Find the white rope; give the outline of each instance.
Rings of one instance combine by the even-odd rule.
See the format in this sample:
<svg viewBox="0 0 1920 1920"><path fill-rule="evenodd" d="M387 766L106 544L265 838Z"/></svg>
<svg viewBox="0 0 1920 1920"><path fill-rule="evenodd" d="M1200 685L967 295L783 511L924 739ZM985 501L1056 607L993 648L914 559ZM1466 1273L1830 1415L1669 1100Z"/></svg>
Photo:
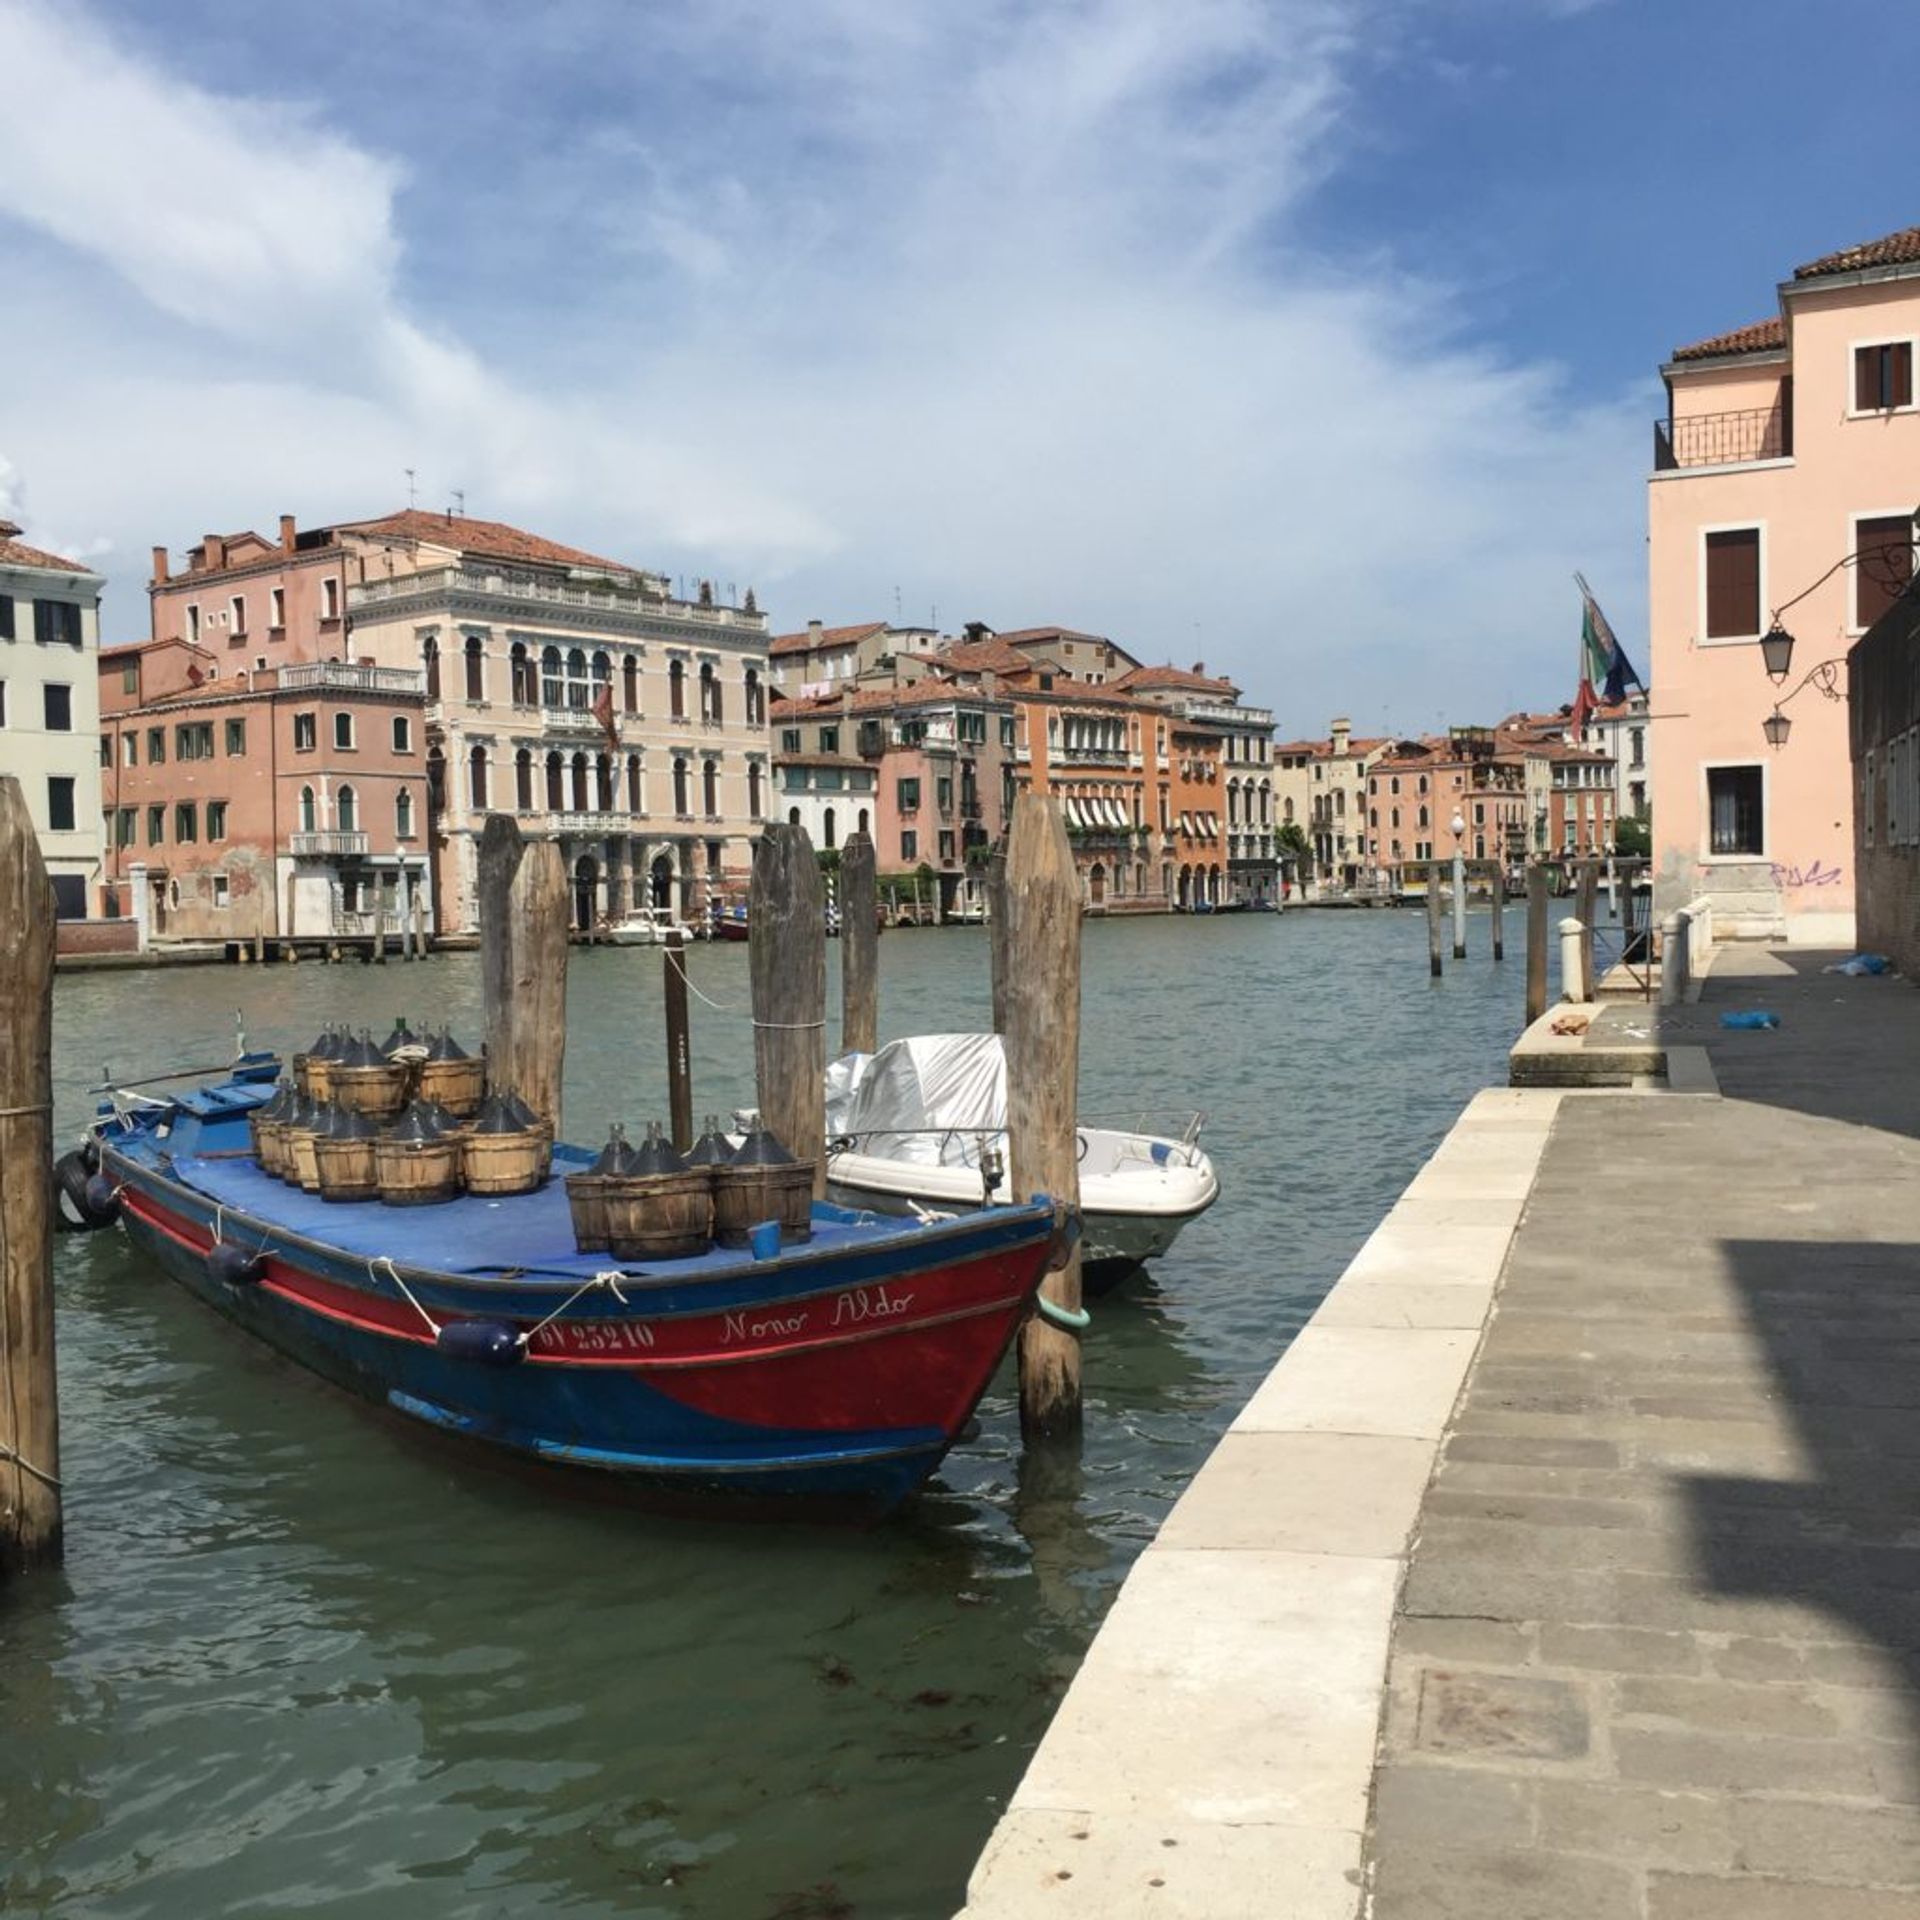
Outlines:
<svg viewBox="0 0 1920 1920"><path fill-rule="evenodd" d="M369 1279L377 1277L374 1269L383 1267L409 1303L419 1315L437 1339L441 1330L440 1325L427 1312L405 1283L390 1256L380 1256L368 1262Z"/></svg>
<svg viewBox="0 0 1920 1920"><path fill-rule="evenodd" d="M560 1317L577 1301L587 1294L604 1287L623 1307L630 1304L620 1289L619 1281L626 1276L619 1270L610 1270L597 1273L573 1292L570 1296L539 1322L517 1335L518 1344L526 1348L538 1334Z"/></svg>
<svg viewBox="0 0 1920 1920"><path fill-rule="evenodd" d="M747 1013L750 1025L757 1029L777 1031L816 1031L824 1029L826 1022L824 1018L815 1021L794 1023L763 1021L751 1016L750 1010L714 1000L692 982L682 961L677 965L680 977L690 993L705 1005L714 1010L736 1015Z"/></svg>
<svg viewBox="0 0 1920 1920"><path fill-rule="evenodd" d="M36 1466L16 1449L4 1443L0 1443L0 1457L12 1461L29 1475L55 1490L61 1490L63 1483L59 1477L48 1473Z"/></svg>

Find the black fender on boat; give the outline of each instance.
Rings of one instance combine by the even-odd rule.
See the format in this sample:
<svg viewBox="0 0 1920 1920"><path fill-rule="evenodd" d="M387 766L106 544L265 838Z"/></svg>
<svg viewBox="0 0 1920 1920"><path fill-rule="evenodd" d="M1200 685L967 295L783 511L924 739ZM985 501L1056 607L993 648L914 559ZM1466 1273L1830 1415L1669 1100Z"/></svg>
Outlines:
<svg viewBox="0 0 1920 1920"><path fill-rule="evenodd" d="M526 1350L515 1328L506 1322L483 1318L465 1318L440 1325L436 1335L436 1348L449 1356L498 1367L512 1367L524 1359Z"/></svg>
<svg viewBox="0 0 1920 1920"><path fill-rule="evenodd" d="M266 1263L260 1252L222 1241L214 1244L208 1255L209 1270L213 1277L231 1286L239 1287L255 1285L265 1277Z"/></svg>
<svg viewBox="0 0 1920 1920"><path fill-rule="evenodd" d="M59 1232L91 1232L111 1224L118 1214L118 1200L111 1183L96 1172L97 1152L90 1164L86 1147L61 1155L51 1170L54 1222Z"/></svg>
<svg viewBox="0 0 1920 1920"><path fill-rule="evenodd" d="M120 1189L105 1172L97 1171L90 1175L85 1184L83 1199L86 1214L91 1227L104 1228L118 1220L120 1213Z"/></svg>

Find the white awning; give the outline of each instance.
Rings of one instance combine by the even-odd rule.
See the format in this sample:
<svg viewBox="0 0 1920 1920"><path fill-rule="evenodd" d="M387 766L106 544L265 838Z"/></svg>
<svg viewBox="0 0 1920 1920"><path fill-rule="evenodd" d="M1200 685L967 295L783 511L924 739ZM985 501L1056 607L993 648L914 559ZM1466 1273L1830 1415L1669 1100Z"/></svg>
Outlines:
<svg viewBox="0 0 1920 1920"><path fill-rule="evenodd" d="M1064 801L1064 809L1068 825L1082 827L1085 823L1078 801L1071 796Z"/></svg>
<svg viewBox="0 0 1920 1920"><path fill-rule="evenodd" d="M1108 822L1117 828L1125 825L1125 818L1119 802L1108 798L1103 804Z"/></svg>
<svg viewBox="0 0 1920 1920"><path fill-rule="evenodd" d="M1181 831L1190 837L1196 837L1194 817L1190 812L1182 812L1179 817Z"/></svg>

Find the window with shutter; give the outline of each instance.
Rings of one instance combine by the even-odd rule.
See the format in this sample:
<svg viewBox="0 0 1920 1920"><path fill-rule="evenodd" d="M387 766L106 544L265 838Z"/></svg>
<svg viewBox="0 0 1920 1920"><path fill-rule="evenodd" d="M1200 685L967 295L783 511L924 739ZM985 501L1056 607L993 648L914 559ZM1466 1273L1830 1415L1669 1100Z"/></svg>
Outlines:
<svg viewBox="0 0 1920 1920"><path fill-rule="evenodd" d="M1855 523L1854 622L1861 629L1869 627L1899 599L1913 576L1913 522L1908 514L1862 519Z"/></svg>
<svg viewBox="0 0 1920 1920"><path fill-rule="evenodd" d="M1913 346L1911 341L1897 341L1859 347L1854 350L1854 407L1856 412L1887 411L1910 406L1913 402L1912 365Z"/></svg>
<svg viewBox="0 0 1920 1920"><path fill-rule="evenodd" d="M1751 638L1761 631L1760 533L1757 527L1707 533L1704 539L1706 638Z"/></svg>

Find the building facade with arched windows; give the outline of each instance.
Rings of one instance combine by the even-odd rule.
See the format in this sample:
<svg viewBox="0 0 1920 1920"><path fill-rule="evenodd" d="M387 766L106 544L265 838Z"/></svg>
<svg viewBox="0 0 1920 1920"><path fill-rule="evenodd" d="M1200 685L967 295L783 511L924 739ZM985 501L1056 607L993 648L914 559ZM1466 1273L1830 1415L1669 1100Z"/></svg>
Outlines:
<svg viewBox="0 0 1920 1920"><path fill-rule="evenodd" d="M619 918L665 891L686 918L704 916L713 901L745 888L754 838L773 800L767 723L769 634L754 605L721 605L706 586L691 600L675 597L666 577L493 522L412 510L330 530L353 558L346 598L356 654L426 676L425 733L438 770L429 800L442 931L475 932L477 844L488 811L514 814L524 834L560 843L583 923Z"/></svg>

